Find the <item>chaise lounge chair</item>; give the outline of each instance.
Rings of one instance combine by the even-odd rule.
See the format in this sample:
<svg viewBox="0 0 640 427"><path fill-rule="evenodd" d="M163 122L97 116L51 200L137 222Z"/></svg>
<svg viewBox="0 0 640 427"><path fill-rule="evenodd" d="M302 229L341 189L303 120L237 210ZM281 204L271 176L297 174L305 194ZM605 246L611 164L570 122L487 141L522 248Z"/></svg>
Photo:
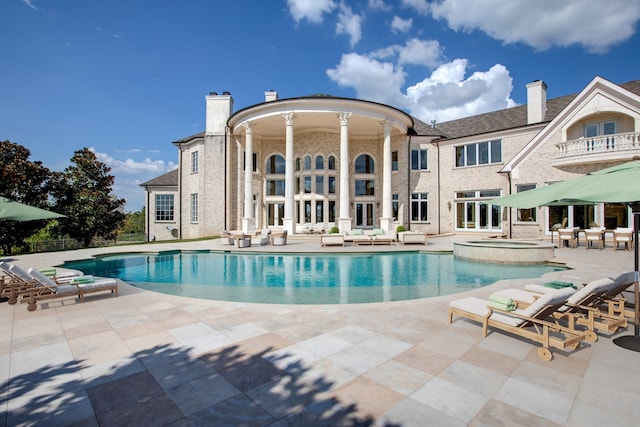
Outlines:
<svg viewBox="0 0 640 427"><path fill-rule="evenodd" d="M30 268L28 272L35 282L34 286L26 291L23 295L22 302L27 303L27 311L36 311L38 301L70 297L79 297L80 302L84 302L85 294L103 291L109 291L116 296L118 295L117 280L109 278L96 279L91 276L81 276L72 280L70 284L59 285L33 268Z"/></svg>
<svg viewBox="0 0 640 427"><path fill-rule="evenodd" d="M607 295L611 293L619 294L620 284L609 278L605 278L592 281L576 291L568 298L566 303L560 306L554 316L558 320L566 319L569 328L574 329L578 325L586 327L586 340L591 341L597 341L596 330L614 334L620 327L627 327L627 321L624 316L616 315L613 311L611 315L605 310L601 310L601 305L608 299ZM542 285L534 284L525 286L525 290L509 289L496 292L497 294L515 299L525 305L534 302L542 294L556 290Z"/></svg>
<svg viewBox="0 0 640 427"><path fill-rule="evenodd" d="M11 306L16 304L19 297L25 290L34 286L34 280L27 274L28 273L17 266L3 261L0 264L0 268L4 273L0 279L0 297L5 298Z"/></svg>
<svg viewBox="0 0 640 427"><path fill-rule="evenodd" d="M573 289L560 289L555 292L543 294L525 309L516 308L512 311L504 311L487 305L489 301L475 297L469 297L452 301L449 306L449 323L452 323L454 314L464 317L482 324L483 336L487 336L489 327L531 340L542 345L538 350L538 356L545 361L550 361L552 357L551 348L575 350L586 334L560 325L554 321L552 315L560 307L565 304L567 300L573 293Z"/></svg>

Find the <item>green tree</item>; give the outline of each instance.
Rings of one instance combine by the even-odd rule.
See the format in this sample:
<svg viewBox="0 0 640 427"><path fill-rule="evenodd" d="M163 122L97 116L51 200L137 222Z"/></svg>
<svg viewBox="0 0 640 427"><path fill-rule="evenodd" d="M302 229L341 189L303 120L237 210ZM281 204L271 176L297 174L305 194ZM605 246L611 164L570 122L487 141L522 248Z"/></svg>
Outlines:
<svg viewBox="0 0 640 427"><path fill-rule="evenodd" d="M143 233L145 230L145 208L143 207L141 211L133 212L129 212L125 214L125 219L121 228L120 233L124 234L128 234Z"/></svg>
<svg viewBox="0 0 640 427"><path fill-rule="evenodd" d="M53 173L52 193L56 201L56 211L67 216L58 220L60 233L76 239L86 247L90 245L94 238L114 239L125 218L123 208L126 200L117 198L112 192L114 177L109 174L110 168L98 160L94 153L86 147L75 152L71 159L72 165L68 167L62 172Z"/></svg>
<svg viewBox="0 0 640 427"><path fill-rule="evenodd" d="M0 141L0 195L19 202L42 208L49 209L49 195L51 172L41 162L29 160L30 152L26 147L8 141ZM36 221L20 222L0 220L0 245L4 254L9 254L23 249L25 245L24 240L46 225L48 221Z"/></svg>

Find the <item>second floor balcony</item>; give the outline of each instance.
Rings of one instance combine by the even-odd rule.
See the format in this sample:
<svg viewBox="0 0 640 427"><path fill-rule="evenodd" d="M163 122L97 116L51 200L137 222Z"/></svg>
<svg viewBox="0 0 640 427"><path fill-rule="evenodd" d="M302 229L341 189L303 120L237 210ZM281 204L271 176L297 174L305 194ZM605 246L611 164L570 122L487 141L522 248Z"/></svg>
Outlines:
<svg viewBox="0 0 640 427"><path fill-rule="evenodd" d="M553 166L561 166L578 165L584 163L618 160L623 160L640 154L640 132L632 132L597 136L593 137L585 137L556 144L559 150L556 159L552 160Z"/></svg>

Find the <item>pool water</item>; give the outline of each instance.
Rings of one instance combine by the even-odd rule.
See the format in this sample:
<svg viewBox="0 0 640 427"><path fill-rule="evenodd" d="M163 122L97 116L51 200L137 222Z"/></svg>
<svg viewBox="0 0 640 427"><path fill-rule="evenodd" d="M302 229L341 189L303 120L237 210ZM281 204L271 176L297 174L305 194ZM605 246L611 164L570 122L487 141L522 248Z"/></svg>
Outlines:
<svg viewBox="0 0 640 427"><path fill-rule="evenodd" d="M66 262L63 266L98 276L117 277L136 287L169 294L218 300L286 304L331 304L364 303L416 299L456 293L487 285L502 279L535 278L549 272L566 269L561 266L550 264L528 265L486 263L457 259L451 254L408 252L404 253L350 254L243 254L196 252L177 252L162 254L131 254L102 257L90 260Z"/></svg>

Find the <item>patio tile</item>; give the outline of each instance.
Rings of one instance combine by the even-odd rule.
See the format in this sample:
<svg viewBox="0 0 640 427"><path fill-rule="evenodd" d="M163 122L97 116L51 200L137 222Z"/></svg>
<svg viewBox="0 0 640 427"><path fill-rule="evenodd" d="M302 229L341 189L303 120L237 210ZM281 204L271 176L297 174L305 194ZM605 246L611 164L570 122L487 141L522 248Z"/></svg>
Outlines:
<svg viewBox="0 0 640 427"><path fill-rule="evenodd" d="M86 363L98 363L107 361L113 359L123 357L132 356L132 352L125 344L116 333L112 330L82 337L70 340L68 342L75 358L79 360L83 360Z"/></svg>
<svg viewBox="0 0 640 427"><path fill-rule="evenodd" d="M269 382L246 392L246 395L252 399L272 416L277 419L281 418L298 409L310 402L318 395L317 390L301 381L296 376L286 375L274 381Z"/></svg>
<svg viewBox="0 0 640 427"><path fill-rule="evenodd" d="M241 392L219 374L213 373L180 384L172 388L166 389L168 395L184 415L189 416L238 394Z"/></svg>
<svg viewBox="0 0 640 427"><path fill-rule="evenodd" d="M96 414L98 420L101 425L117 426L144 425L161 425L182 419L183 415L176 406L149 373L146 371L86 389Z"/></svg>
<svg viewBox="0 0 640 427"><path fill-rule="evenodd" d="M382 385L406 396L412 393L431 379L432 376L422 371L398 362L394 360L390 360L373 369L365 374L366 377L371 379Z"/></svg>
<svg viewBox="0 0 640 427"><path fill-rule="evenodd" d="M287 347L268 353L263 356L268 361L282 370L291 373L296 373L304 371L316 361L320 359L320 355L306 348L299 344L294 344L294 345Z"/></svg>
<svg viewBox="0 0 640 427"><path fill-rule="evenodd" d="M492 426L502 426L506 427L511 426L552 427L559 427L561 425L526 411L497 400L491 400L489 401L469 424L469 427ZM589 422L581 425L597 425Z"/></svg>
<svg viewBox="0 0 640 427"><path fill-rule="evenodd" d="M520 359L508 356L476 346L461 356L459 360L467 362L479 367L504 375L508 376L520 365L521 361ZM536 354L536 358L539 359Z"/></svg>
<svg viewBox="0 0 640 427"><path fill-rule="evenodd" d="M202 377L206 377L216 372L202 361L197 359L184 358L180 360L151 368L148 370L161 387L165 390Z"/></svg>
<svg viewBox="0 0 640 427"><path fill-rule="evenodd" d="M302 341L297 344L323 357L333 354L352 345L349 342L328 334L322 334Z"/></svg>
<svg viewBox="0 0 640 427"><path fill-rule="evenodd" d="M309 368L299 373L299 379L319 391L322 392L333 390L351 381L357 377L356 375L332 360L326 359L320 359L312 364Z"/></svg>
<svg viewBox="0 0 640 427"><path fill-rule="evenodd" d="M191 324L168 330L168 332L180 341L184 345L190 348L190 352L195 355L232 343L230 339L202 322Z"/></svg>
<svg viewBox="0 0 640 427"><path fill-rule="evenodd" d="M444 370L438 377L462 387L468 390L473 390L474 392L489 396L493 395L504 383L508 377L504 375L482 368L476 366L463 361L457 360Z"/></svg>
<svg viewBox="0 0 640 427"><path fill-rule="evenodd" d="M244 392L264 384L268 382L276 380L284 376L287 373L261 357L253 356L232 365L219 372L223 377L241 391Z"/></svg>
<svg viewBox="0 0 640 427"><path fill-rule="evenodd" d="M221 333L227 337L233 342L237 342L251 338L268 333L268 331L252 322L242 324L225 329L220 330Z"/></svg>
<svg viewBox="0 0 640 427"><path fill-rule="evenodd" d="M573 397L555 390L549 390L544 385L538 384L532 384L524 380L512 377L508 379L498 392L494 396L495 399L507 404L534 414L538 416L559 424L564 424L568 418L574 399Z"/></svg>
<svg viewBox="0 0 640 427"><path fill-rule="evenodd" d="M437 375L457 359L455 358L431 351L420 345L411 348L395 357L393 360L424 372L433 376Z"/></svg>
<svg viewBox="0 0 640 427"><path fill-rule="evenodd" d="M376 335L376 332L356 325L349 325L334 330L328 333L334 336L349 342L353 344L358 344Z"/></svg>
<svg viewBox="0 0 640 427"><path fill-rule="evenodd" d="M467 389L463 386L436 377L410 395L412 399L429 406L447 415L468 424L487 402L489 397L480 393Z"/></svg>
<svg viewBox="0 0 640 427"><path fill-rule="evenodd" d="M94 386L121 378L141 372L145 370L144 366L134 357L121 357L123 358L112 359L104 362L81 365L79 372L86 387Z"/></svg>
<svg viewBox="0 0 640 427"><path fill-rule="evenodd" d="M105 332L113 330L112 326L107 322L103 320L97 319L96 323L74 326L69 328L65 328L64 333L67 339L73 339L80 338L98 333Z"/></svg>
<svg viewBox="0 0 640 427"><path fill-rule="evenodd" d="M189 416L188 421L190 426L197 427L201 426L205 427L212 426L226 427L247 426L262 426L271 425L275 420L271 415L252 400L242 393L204 409Z"/></svg>
<svg viewBox="0 0 640 427"><path fill-rule="evenodd" d="M361 417L370 417L373 419L380 417L404 398L403 395L368 378L364 377L359 377L337 389L326 394L334 397L344 406L348 406L353 405L354 413Z"/></svg>
<svg viewBox="0 0 640 427"><path fill-rule="evenodd" d="M387 426L428 426L451 427L463 427L467 424L459 420L411 398L405 398L375 421L374 425L382 427Z"/></svg>

